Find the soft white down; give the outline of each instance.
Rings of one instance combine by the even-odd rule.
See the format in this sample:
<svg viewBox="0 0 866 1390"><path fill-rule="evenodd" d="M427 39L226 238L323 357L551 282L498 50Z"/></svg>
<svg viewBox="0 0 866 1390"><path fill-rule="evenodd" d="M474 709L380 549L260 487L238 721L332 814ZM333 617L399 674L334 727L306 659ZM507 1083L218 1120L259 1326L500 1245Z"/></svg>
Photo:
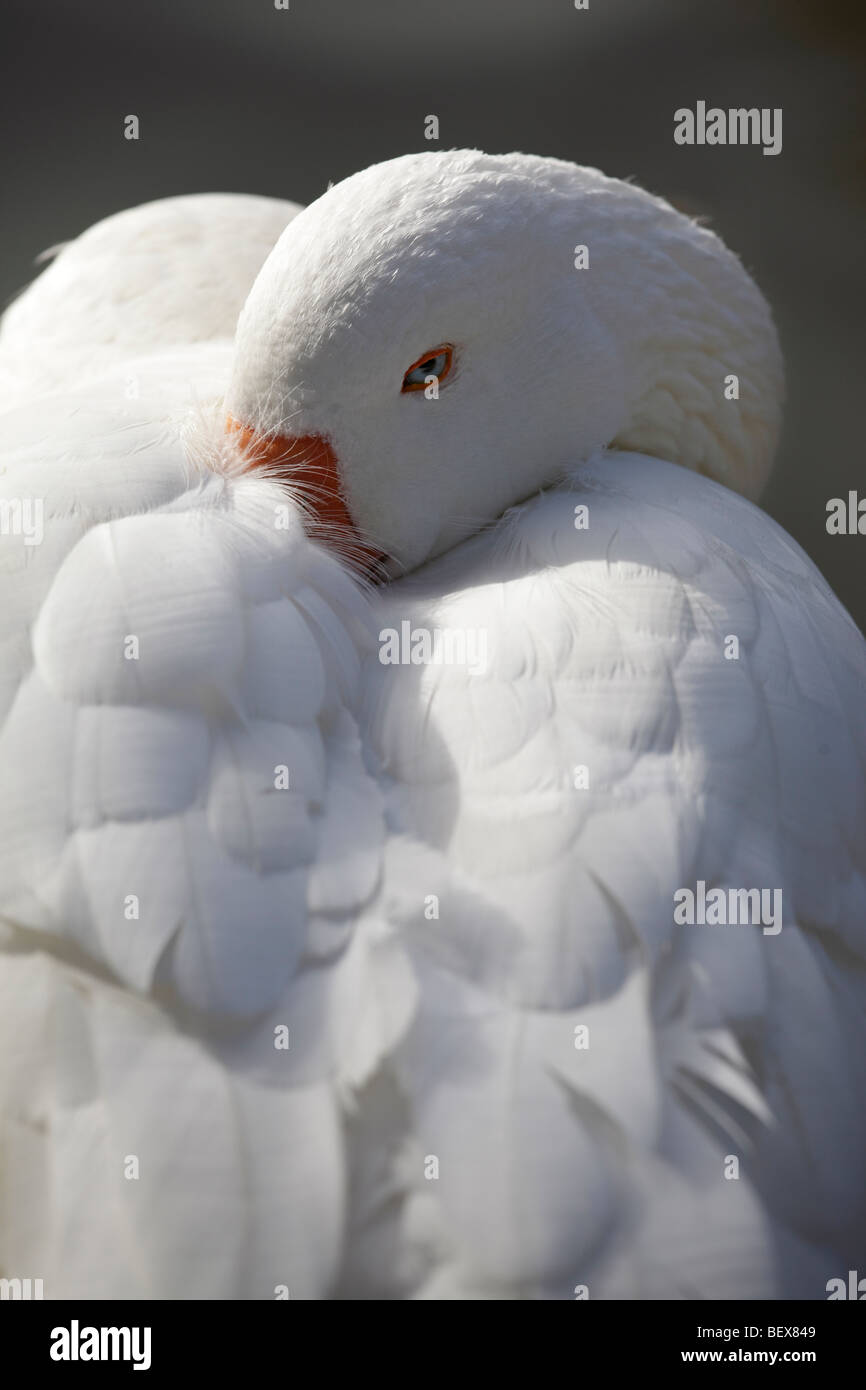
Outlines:
<svg viewBox="0 0 866 1390"><path fill-rule="evenodd" d="M865 1223L866 645L802 550L753 503L770 467L780 417L781 363L771 317L755 285L714 235L633 186L558 161L463 152L406 156L348 178L306 210L272 200L213 195L160 202L110 218L67 247L8 312L0 332L0 503L0 1066L0 1275L44 1278L46 1298L574 1298L826 1298L826 1282L862 1262ZM257 438L326 439L356 531L385 556L389 582L373 586L303 529L312 498L256 462L225 423L227 413ZM783 927L677 925L673 895L698 886L781 891ZM484 633L483 662L383 665L382 632ZM443 343L454 352L437 398L400 390L407 368Z"/></svg>

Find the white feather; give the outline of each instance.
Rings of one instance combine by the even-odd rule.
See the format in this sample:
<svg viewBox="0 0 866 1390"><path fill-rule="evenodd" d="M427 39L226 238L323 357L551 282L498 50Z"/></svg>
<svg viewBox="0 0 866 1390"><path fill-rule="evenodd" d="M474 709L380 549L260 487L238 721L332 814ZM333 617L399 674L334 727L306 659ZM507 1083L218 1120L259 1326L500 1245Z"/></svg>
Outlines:
<svg viewBox="0 0 866 1390"><path fill-rule="evenodd" d="M0 499L44 502L43 543L0 536L0 1266L5 1276L40 1274L48 1297L272 1298L285 1285L291 1297L570 1298L585 1283L592 1297L823 1297L825 1281L849 1268L866 1228L863 973L866 913L866 646L800 548L749 501L653 452L739 480L765 466L778 372L761 297L719 243L637 191L580 170L580 192L603 210L598 246L611 254L581 347L595 404L566 470L528 458L534 421L469 441L477 475L442 450L445 393L424 446L442 467L413 477L408 434L389 449L385 410L361 438L370 387L356 378L356 314L371 313L381 282L393 296L366 338L370 356L441 342L434 260L413 262L419 240L393 230L389 179L415 179L463 247L501 228L516 279L538 273L508 207L534 178L557 211L575 176L569 165L455 153L339 185L285 233L247 308L235 363L234 398L280 414L289 399L315 426L328 407L356 469L348 487L417 572L372 589L304 535L302 511L278 480L247 472L216 411L229 379L233 319L259 266L296 209L266 200L184 199L121 215L65 250L3 322L0 367L17 406L0 418ZM728 285L708 360L668 360L652 309L631 377L605 357L637 327L615 271L638 211L670 284L687 280L688 350L701 359L700 326L712 306L688 276L717 259ZM782 890L784 928L676 926L673 894L697 884ZM403 626L485 636L479 663L382 664L377 634ZM723 338L769 383L713 437L711 382ZM464 364L461 384L494 423L509 408L498 369ZM380 236L326 262L337 284L304 279L340 238L347 206ZM278 361L291 308L308 357ZM502 276L467 259L482 309ZM538 381L562 337L536 342ZM475 214L476 187L487 188L489 225ZM531 314L529 293L495 312Z"/></svg>

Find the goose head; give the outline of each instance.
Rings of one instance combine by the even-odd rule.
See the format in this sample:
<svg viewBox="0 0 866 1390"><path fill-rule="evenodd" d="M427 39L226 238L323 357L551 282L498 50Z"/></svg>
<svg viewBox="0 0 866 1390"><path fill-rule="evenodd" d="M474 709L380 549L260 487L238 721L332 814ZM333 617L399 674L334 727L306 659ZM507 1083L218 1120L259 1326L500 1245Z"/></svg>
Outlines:
<svg viewBox="0 0 866 1390"><path fill-rule="evenodd" d="M776 335L767 305L740 263L713 233L636 187L560 160L453 151L407 155L364 170L333 187L289 224L261 270L238 321L234 365L226 402L230 429L240 432L251 463L269 462L337 539L350 535L387 558L392 573L408 570L445 551L538 490L556 483L593 451L607 445L636 450L693 468L749 496L757 496L769 471L779 423L783 373Z"/></svg>

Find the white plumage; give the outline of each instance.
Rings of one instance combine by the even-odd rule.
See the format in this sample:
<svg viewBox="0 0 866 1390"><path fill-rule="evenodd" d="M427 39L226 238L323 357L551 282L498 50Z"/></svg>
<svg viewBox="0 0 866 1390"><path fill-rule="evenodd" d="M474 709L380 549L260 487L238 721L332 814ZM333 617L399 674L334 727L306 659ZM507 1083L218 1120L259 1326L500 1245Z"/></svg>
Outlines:
<svg viewBox="0 0 866 1390"><path fill-rule="evenodd" d="M781 379L772 324L756 289L716 239L636 189L557 162L455 153L406 157L345 181L296 219L292 204L228 197L173 199L111 218L68 247L3 320L0 498L44 500L43 542L2 535L0 630L0 1273L45 1278L46 1297L390 1298L607 1297L818 1297L863 1254L865 836L864 640L806 556L764 513L704 472L754 496L770 464ZM260 435L328 435L353 522L387 557L391 582L372 588L304 533L304 501L248 459L224 424L224 393L233 416ZM674 893L697 884L782 889L784 929L674 925ZM485 635L483 666L381 663L380 633L409 628ZM441 341L456 344L455 374L435 401L399 393L404 368ZM250 296L232 349L231 326L258 269L289 222ZM740 373L740 402L724 399L725 373ZM575 244L589 245L590 270L574 270Z"/></svg>

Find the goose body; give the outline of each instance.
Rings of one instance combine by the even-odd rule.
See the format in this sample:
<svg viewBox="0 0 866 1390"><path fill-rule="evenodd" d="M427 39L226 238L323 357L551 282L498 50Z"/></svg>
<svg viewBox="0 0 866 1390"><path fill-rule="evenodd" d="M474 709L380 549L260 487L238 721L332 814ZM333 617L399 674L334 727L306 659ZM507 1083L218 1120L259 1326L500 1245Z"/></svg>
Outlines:
<svg viewBox="0 0 866 1390"><path fill-rule="evenodd" d="M818 1298L863 1252L866 858L865 646L856 627L801 549L755 503L775 445L782 377L772 324L758 291L717 239L634 187L555 161L455 153L406 157L353 177L305 210L265 199L183 198L122 214L71 244L11 310L0 335L3 534L0 601L0 1274L43 1277L47 1298ZM675 920L678 901L762 889L779 913L736 924ZM448 347L449 375L416 392L411 364ZM40 541L12 525L25 498L42 501ZM739 400L724 398L726 373L740 375ZM575 245L588 246L589 270L574 268Z"/></svg>

